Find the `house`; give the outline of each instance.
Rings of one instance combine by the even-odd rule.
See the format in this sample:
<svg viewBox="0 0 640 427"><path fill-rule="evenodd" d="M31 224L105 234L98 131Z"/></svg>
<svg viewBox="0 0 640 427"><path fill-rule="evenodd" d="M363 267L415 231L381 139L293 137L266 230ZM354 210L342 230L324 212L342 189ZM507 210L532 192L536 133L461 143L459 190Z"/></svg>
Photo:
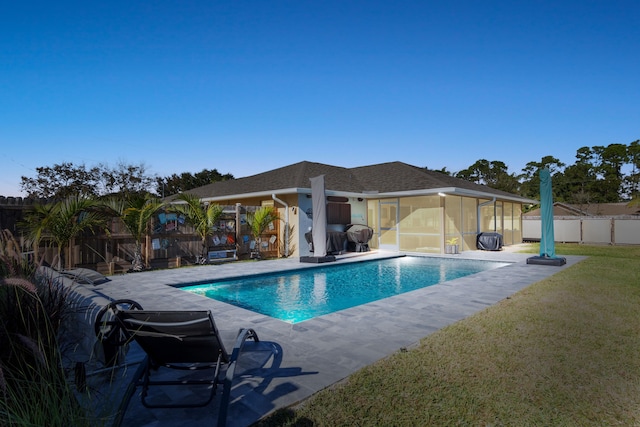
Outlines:
<svg viewBox="0 0 640 427"><path fill-rule="evenodd" d="M277 237L291 248L289 256L306 256L310 254L309 244L304 235L312 228L312 211L310 178L325 175L328 232L344 232L346 224L366 224L375 231L369 247L387 250L430 253L444 253L445 243L455 241L462 250L475 250L478 233L497 232L503 236L503 245L522 243L522 206L536 201L398 161L351 168L303 161L256 175L225 181L217 182L188 191L203 201L222 205L273 206L277 209L284 224Z"/></svg>

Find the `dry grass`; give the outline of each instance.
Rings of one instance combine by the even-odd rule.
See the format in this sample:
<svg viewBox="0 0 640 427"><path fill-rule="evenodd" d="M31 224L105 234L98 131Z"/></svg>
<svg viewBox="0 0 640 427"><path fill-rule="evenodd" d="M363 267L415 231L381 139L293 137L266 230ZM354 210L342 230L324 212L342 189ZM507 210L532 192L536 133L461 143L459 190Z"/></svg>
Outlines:
<svg viewBox="0 0 640 427"><path fill-rule="evenodd" d="M567 426L640 425L640 265L637 261L640 251L637 247L593 247L559 245L555 250L560 254L590 254L590 258L524 290L477 314L426 337L416 349L396 354L351 376L347 381L317 394L298 408L280 411L260 424L266 426L282 425L317 426L388 425L400 426L431 425L537 426L542 425Z"/></svg>

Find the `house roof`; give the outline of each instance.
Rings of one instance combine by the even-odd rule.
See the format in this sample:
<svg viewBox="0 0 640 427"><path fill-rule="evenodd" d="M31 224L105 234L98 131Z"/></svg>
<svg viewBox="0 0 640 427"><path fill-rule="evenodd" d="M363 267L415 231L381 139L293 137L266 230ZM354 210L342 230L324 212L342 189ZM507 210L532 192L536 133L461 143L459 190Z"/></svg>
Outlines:
<svg viewBox="0 0 640 427"><path fill-rule="evenodd" d="M264 194L280 194L296 192L303 193L310 192L310 178L325 174L325 187L328 193L356 194L374 197L387 196L421 192L425 194L441 191L451 194L463 194L484 197L492 197L529 203L537 202L519 196L437 172L399 162L391 162L352 168L347 168L306 161L297 163L251 176L213 183L187 191L203 199L210 200L226 198L238 198Z"/></svg>
<svg viewBox="0 0 640 427"><path fill-rule="evenodd" d="M605 217L618 216L627 216L631 215L636 216L640 216L640 206L629 206L628 202L614 203L575 204L555 202L553 208L554 216L601 216ZM523 215L527 217L538 217L541 215L539 207Z"/></svg>

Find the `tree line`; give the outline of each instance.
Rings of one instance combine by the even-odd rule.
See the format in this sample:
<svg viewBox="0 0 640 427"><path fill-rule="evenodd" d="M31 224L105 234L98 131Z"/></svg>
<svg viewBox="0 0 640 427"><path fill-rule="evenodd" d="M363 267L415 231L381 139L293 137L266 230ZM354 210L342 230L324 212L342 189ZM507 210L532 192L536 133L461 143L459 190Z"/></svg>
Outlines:
<svg viewBox="0 0 640 427"><path fill-rule="evenodd" d="M528 162L519 174L509 172L507 164L501 161L481 159L465 169L452 173L443 168L439 172L521 196L534 199L539 198L539 181L538 170L549 167L553 182L554 200L579 205L637 200L640 194L640 139L627 144L611 144L607 146L582 147L577 150L574 163L568 165L551 155L544 156L538 161ZM205 169L196 173L185 172L164 177L150 174L144 164L128 164L121 162L114 167L103 164L88 168L83 164L65 163L36 168L37 177L21 177L21 189L29 198L46 199L62 199L72 196L100 197L108 195L145 193L158 197L166 197L219 181L234 179L231 173L222 174L215 169Z"/></svg>
<svg viewBox="0 0 640 427"><path fill-rule="evenodd" d="M478 160L468 168L452 174L444 169L440 171L466 180L525 197L535 199L539 198L539 169L548 168L552 176L554 200L571 204L586 205L596 203L611 203L637 200L640 193L640 139L627 144L611 144L607 146L581 147L576 152L576 161L568 166L552 155L545 156L539 161L528 162L520 174L509 173L507 165L501 161Z"/></svg>
<svg viewBox="0 0 640 427"><path fill-rule="evenodd" d="M68 161L51 166L44 166L36 168L36 177L30 177L22 176L20 186L22 192L26 194L26 198L60 200L75 196L94 198L115 195L147 194L162 198L180 193L195 188L219 181L234 179L231 173L222 174L215 169L205 169L196 173L185 172L162 177L150 173L145 164L130 164L120 161L115 167L103 163L89 168L84 164L74 164Z"/></svg>

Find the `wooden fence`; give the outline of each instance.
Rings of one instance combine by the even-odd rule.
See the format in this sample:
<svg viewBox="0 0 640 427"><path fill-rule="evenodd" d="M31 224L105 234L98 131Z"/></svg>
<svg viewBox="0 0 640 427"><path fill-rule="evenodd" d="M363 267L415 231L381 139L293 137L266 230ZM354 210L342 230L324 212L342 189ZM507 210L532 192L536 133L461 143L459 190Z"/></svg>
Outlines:
<svg viewBox="0 0 640 427"><path fill-rule="evenodd" d="M152 232L143 243L143 256L151 268L170 268L197 263L200 259L203 249L201 238L195 232L194 228L178 215L168 212L159 212L152 220ZM135 241L118 218L114 218L108 226L109 234L87 232L74 239L66 255L70 266L90 268L97 270L104 274L115 274L128 271L132 266ZM205 251L210 261L217 262L249 258L255 243L246 220L247 213L254 211L260 207L234 205L223 207L223 215L214 227L212 235L207 239ZM0 198L0 212L1 226L9 230L19 239L19 230L15 227L32 202L16 198ZM265 257L281 257L279 237L280 221L274 221L273 225L261 238L260 250ZM44 238L38 250L38 261L42 260L52 265L57 264L57 250Z"/></svg>

